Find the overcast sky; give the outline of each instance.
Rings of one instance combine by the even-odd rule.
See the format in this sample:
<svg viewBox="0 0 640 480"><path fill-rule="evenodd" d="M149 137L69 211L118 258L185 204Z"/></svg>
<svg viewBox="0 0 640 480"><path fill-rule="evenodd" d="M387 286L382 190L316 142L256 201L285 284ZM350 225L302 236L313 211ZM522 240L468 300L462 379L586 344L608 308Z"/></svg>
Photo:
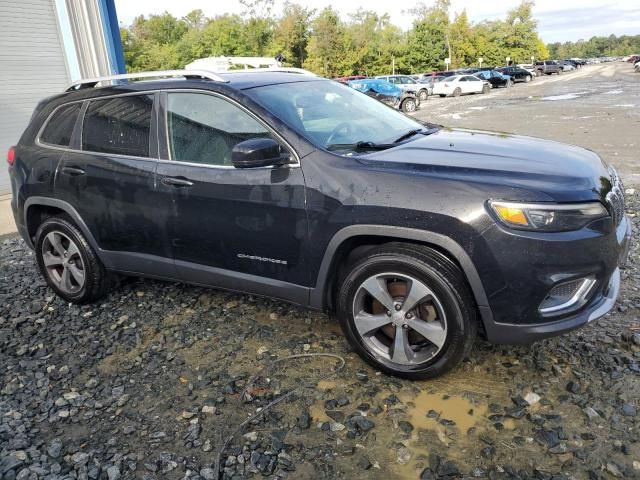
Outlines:
<svg viewBox="0 0 640 480"><path fill-rule="evenodd" d="M544 41L549 42L584 39L597 35L605 36L612 34L640 34L640 0L537 0L534 12L539 22L539 31ZM242 7L237 0L220 1L216 0L115 0L120 23L127 25L139 14L161 13L167 11L179 17L194 9L202 9L208 17L226 13L241 13ZM356 10L359 5L366 5L366 9L374 10L380 13L389 13L394 23L404 28L408 28L412 21L407 11L417 3L412 0L402 0L395 2L388 0L369 0L365 3L344 1L336 2L325 0L297 0L297 3L313 8L320 9L330 5L345 15ZM475 22L483 20L503 17L508 9L519 4L521 0L503 0L499 2L476 0L452 0L452 11L457 12L465 8L471 20ZM275 15L281 10L283 0L276 0ZM390 6L397 5L397 9Z"/></svg>

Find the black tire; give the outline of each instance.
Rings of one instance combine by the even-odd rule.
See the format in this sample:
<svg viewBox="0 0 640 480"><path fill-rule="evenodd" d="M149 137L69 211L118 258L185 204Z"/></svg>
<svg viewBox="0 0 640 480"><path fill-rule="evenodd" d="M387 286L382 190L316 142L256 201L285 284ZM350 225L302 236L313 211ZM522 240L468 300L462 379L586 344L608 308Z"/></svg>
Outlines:
<svg viewBox="0 0 640 480"><path fill-rule="evenodd" d="M446 94L440 94L438 95L442 98L446 97Z"/></svg>
<svg viewBox="0 0 640 480"><path fill-rule="evenodd" d="M69 302L79 304L90 303L104 296L112 285L113 276L108 273L84 236L68 216L62 215L48 218L39 226L35 239L35 254L38 266L49 287L60 297ZM47 235L53 232L60 233L73 241L77 248L82 261L84 274L84 284L75 292L69 293L59 288L48 272L43 259L43 244Z"/></svg>
<svg viewBox="0 0 640 480"><path fill-rule="evenodd" d="M462 92L460 88L458 87L457 86L454 90L452 95L455 97L459 97L460 96Z"/></svg>
<svg viewBox="0 0 640 480"><path fill-rule="evenodd" d="M408 113L415 112L417 109L417 105L414 99L412 98L407 98L402 102L401 106L401 110L406 113Z"/></svg>
<svg viewBox="0 0 640 480"><path fill-rule="evenodd" d="M425 89L423 89L418 92L418 98L421 102L426 101L427 101L429 94L428 96L428 91Z"/></svg>
<svg viewBox="0 0 640 480"><path fill-rule="evenodd" d="M442 375L457 366L471 351L477 332L476 308L464 276L458 267L445 256L427 247L400 243L391 243L376 248L347 268L345 275L339 283L336 302L338 319L344 334L357 353L368 363L388 374L415 380L435 378ZM428 286L438 298L446 316L446 337L440 350L429 360L419 364L407 365L398 364L372 350L357 331L353 314L355 297L364 282L372 276L390 271L399 274L411 276Z"/></svg>

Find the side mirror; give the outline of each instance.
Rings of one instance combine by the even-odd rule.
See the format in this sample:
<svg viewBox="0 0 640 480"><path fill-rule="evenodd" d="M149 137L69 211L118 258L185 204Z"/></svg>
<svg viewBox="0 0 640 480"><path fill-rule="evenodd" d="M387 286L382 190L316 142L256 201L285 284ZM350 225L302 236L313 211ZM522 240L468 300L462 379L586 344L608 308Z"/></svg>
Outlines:
<svg viewBox="0 0 640 480"><path fill-rule="evenodd" d="M232 150L231 155L232 164L237 168L253 168L271 166L279 166L290 162L290 154L282 152L280 144L271 138L255 138L238 143Z"/></svg>

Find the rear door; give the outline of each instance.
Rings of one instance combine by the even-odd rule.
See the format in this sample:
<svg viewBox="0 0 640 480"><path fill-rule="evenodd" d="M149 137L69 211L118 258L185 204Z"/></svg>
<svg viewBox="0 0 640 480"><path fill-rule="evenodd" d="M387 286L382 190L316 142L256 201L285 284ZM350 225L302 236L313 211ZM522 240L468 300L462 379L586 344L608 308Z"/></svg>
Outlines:
<svg viewBox="0 0 640 480"><path fill-rule="evenodd" d="M162 226L157 223L156 211L159 207L154 186L157 161L157 142L154 100L156 96L153 92L97 98L84 102L81 116L69 149L64 154L56 171L55 188L57 197L71 204L85 222L101 249L113 252L125 252L170 258Z"/></svg>
<svg viewBox="0 0 640 480"><path fill-rule="evenodd" d="M158 167L158 189L168 206L166 222L178 273L187 281L265 294L261 288L285 282L300 285L306 281L303 248L307 232L304 177L298 163L288 166L237 169L231 162L231 151L236 144L252 138L272 137L293 154L292 150L277 133L271 130L241 105L220 94L195 91L169 91L163 94L163 110L162 158ZM305 293L300 289L299 303L306 303ZM277 291L266 291L277 297Z"/></svg>

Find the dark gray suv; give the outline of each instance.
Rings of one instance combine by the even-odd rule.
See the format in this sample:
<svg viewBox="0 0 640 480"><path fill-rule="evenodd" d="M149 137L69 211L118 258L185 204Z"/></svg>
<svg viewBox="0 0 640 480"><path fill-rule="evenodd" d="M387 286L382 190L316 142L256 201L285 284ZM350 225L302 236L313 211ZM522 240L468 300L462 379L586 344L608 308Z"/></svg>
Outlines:
<svg viewBox="0 0 640 480"><path fill-rule="evenodd" d="M19 142L8 154L15 219L22 237L35 250L38 266L53 291L69 302L92 302L107 292L114 275L134 275L187 282L277 298L336 315L348 340L363 359L386 372L410 378L431 378L451 369L469 353L477 333L496 343L527 343L583 326L610 311L621 287L619 265L624 261L631 231L624 210L623 186L617 174L593 152L573 146L521 136L448 128L422 123L339 83L300 72L260 71L220 74L186 71L141 74L80 82L66 92L41 102ZM131 82L132 77L159 77L153 81Z"/></svg>

